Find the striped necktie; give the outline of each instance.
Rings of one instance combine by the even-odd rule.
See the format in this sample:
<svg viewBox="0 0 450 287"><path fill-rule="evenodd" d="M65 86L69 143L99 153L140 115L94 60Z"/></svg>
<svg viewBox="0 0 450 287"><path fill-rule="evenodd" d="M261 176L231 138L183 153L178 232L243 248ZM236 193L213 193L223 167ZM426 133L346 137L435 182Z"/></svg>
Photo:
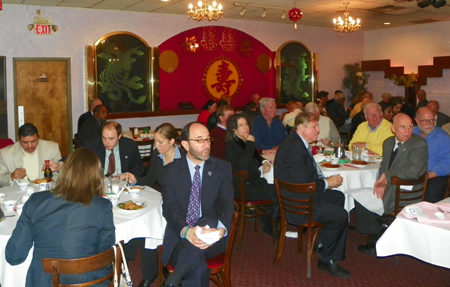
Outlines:
<svg viewBox="0 0 450 287"><path fill-rule="evenodd" d="M199 173L200 166L196 164L195 169L195 173L193 179L189 201L188 208L188 210L186 218L186 223L187 223L189 227L194 227L196 223L200 217L200 192L201 186L200 171Z"/></svg>

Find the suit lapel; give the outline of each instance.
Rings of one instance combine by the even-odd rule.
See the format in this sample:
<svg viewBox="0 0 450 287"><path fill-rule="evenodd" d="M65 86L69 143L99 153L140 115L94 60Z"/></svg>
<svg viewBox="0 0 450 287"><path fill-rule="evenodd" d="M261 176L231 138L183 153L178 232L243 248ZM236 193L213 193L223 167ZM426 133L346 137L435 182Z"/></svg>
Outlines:
<svg viewBox="0 0 450 287"><path fill-rule="evenodd" d="M201 196L202 202L206 195L207 196L209 191L214 190L214 184L216 181L214 180L215 176L214 172L213 172L215 165L211 160L210 160L205 161L205 162L202 174L202 179Z"/></svg>

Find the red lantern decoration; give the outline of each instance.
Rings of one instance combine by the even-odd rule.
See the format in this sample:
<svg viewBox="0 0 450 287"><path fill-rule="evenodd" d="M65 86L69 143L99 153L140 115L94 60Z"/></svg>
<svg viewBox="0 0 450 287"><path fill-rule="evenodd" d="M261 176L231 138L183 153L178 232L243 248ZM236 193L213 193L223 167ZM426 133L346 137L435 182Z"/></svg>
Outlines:
<svg viewBox="0 0 450 287"><path fill-rule="evenodd" d="M292 21L294 21L294 27L296 31L298 27L296 22L302 18L302 13L303 13L300 9L296 8L293 8L288 12L289 18Z"/></svg>

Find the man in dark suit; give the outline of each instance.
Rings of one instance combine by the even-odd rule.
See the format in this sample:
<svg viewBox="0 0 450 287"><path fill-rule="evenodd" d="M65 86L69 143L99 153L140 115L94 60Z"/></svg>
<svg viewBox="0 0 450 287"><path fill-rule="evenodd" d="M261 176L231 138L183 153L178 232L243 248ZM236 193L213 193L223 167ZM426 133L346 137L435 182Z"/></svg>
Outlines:
<svg viewBox="0 0 450 287"><path fill-rule="evenodd" d="M184 276L183 287L208 287L210 270L207 266L205 258L213 257L225 251L226 247L226 235L230 231L233 208L233 191L231 167L230 163L210 157L210 146L211 140L208 129L203 125L195 122L187 125L183 128L181 136L181 144L187 152L186 156L164 167L162 197L163 195L163 215L168 222L164 233L162 261L165 266L170 262L175 269L173 274L169 277L163 286L177 286ZM218 232L220 240L210 246L197 237L196 232L197 227L201 229L203 233ZM204 228L209 225L209 229Z"/></svg>
<svg viewBox="0 0 450 287"><path fill-rule="evenodd" d="M93 116L86 120L81 128L78 132L77 137L80 145L83 146L85 145L86 141L91 140L97 138L101 136L102 129L102 125L107 121L108 111L106 107L102 105L98 105L100 106L95 107L94 111Z"/></svg>
<svg viewBox="0 0 450 287"><path fill-rule="evenodd" d="M439 102L438 102L434 100L428 102L427 107L431 109L435 117L436 123L435 125L440 128L445 124L450 123L450 117L447 115L439 111L440 107Z"/></svg>
<svg viewBox="0 0 450 287"><path fill-rule="evenodd" d="M425 140L419 136L413 134L413 127L412 120L407 114L399 113L393 119L392 131L395 135L385 140L383 144L383 159L380 166L379 173L379 177L374 186L374 194L379 198L383 200L384 209L384 213L389 214L393 212L395 205L395 187L391 183L391 176L397 176L403 179L415 179L427 172L427 161L428 157L427 144ZM355 201L355 211L358 223L359 232L370 235L369 244L359 246L358 251L365 254L372 255L376 255L375 245L377 241L387 227L380 223L377 219L378 215L370 211L363 206L359 202ZM413 189L419 188L416 185Z"/></svg>
<svg viewBox="0 0 450 287"><path fill-rule="evenodd" d="M77 133L81 131L80 130L83 125L88 119L93 117L93 113L96 106L101 105L102 105L102 103L100 99L97 98L91 101L90 102L89 107L89 111L86 112L81 115L80 116L78 120L77 129Z"/></svg>
<svg viewBox="0 0 450 287"><path fill-rule="evenodd" d="M104 123L102 130L102 136L100 137L86 142L85 146L97 154L107 175L119 175L123 181L126 177L126 172L129 172L136 176L142 176L144 172L144 168L137 144L133 140L122 137L122 128L120 124L114 121Z"/></svg>
<svg viewBox="0 0 450 287"><path fill-rule="evenodd" d="M319 126L318 119L314 114L307 112L301 112L296 118L293 132L289 134L280 146L275 157L274 170L274 176L283 181L301 184L315 182L317 189L314 195L314 199L313 220L324 223L325 225L320 234L320 240L323 244L323 249L317 265L319 269L329 272L333 276L343 278L351 277L351 273L335 262L345 260L345 255L348 219L348 212L343 208L345 199L343 194L339 191L330 189L341 186L343 178L339 175L335 175L327 178L323 177L323 173L318 168L309 150L310 148L309 143L317 141L319 133ZM306 216L286 214L288 222L297 225L304 224L307 220ZM296 197L300 197L298 195L282 191L285 196Z"/></svg>

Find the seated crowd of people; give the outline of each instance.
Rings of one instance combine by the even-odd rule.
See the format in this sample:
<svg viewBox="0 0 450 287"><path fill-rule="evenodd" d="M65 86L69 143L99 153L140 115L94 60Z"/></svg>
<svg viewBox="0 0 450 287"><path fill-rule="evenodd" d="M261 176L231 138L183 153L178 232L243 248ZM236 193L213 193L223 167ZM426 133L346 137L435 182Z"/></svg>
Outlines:
<svg viewBox="0 0 450 287"><path fill-rule="evenodd" d="M40 139L37 128L32 124L23 124L18 131L18 142L0 150L0 187L12 185L15 180L44 178L44 160L50 160L50 166L56 177L56 184L52 190L33 194L27 202L5 250L6 260L12 265L20 264L27 258L29 249L34 245L33 256L26 280L28 286L51 286L51 275L44 273L41 263L43 257L66 258L80 258L104 252L115 243L113 216L110 202L102 197L104 176L118 175L129 183L149 186L161 191L163 215L167 222L163 243L162 261L165 266L169 263L176 268L162 286L179 286L181 280L186 287L209 286L209 271L205 260L225 251L234 208L233 199L239 195L234 191L232 170L247 170L246 200L272 200L271 214L260 218L264 231L271 235L279 231L273 230L272 219L280 220L275 186L262 176L272 171L275 178L291 183L315 183L313 220L323 223L316 248L321 253L316 267L336 277L349 278L352 274L337 262L345 260L348 223L348 213L344 208L344 194L336 189L343 184L343 178L337 174L326 178L312 156L310 145L332 147L341 140L341 133L352 134L348 139L348 148L359 147L382 156L378 178L373 187L373 192L383 203L385 214L390 214L394 208L395 189L390 179L394 176L413 180L427 172L429 179L425 200L433 203L442 200L447 189L450 166L450 118L440 112L438 101L427 101L425 90L418 90L419 106L417 110L398 97L383 93L381 103L374 103L372 93L361 93L353 107L344 107L345 97L342 91L336 91L333 99L328 100L328 92L320 91L316 101L308 103L288 102L287 112L278 117L275 99L253 95L242 113L238 113L227 103L207 102L197 120L184 126L180 133L171 123L163 123L154 130L155 148L150 157L150 168L145 171L136 141L123 136L122 127L117 121L107 121L108 111L99 100L92 101L88 112L79 117L77 134L81 147L62 160L57 143ZM375 213L356 200L355 209L359 233L370 235L368 243L357 248L360 253L376 255L375 244L386 228ZM145 248L145 238L134 238L124 246L127 260L134 260L139 249L143 279L138 287L149 287L157 277L157 251ZM206 244L195 233L197 226L204 233L217 232L219 239L215 244ZM64 285L102 275L102 270L96 274L63 277ZM288 222L295 225L305 224L307 218L302 215L289 215ZM286 191L281 192L286 196L295 196ZM263 157L274 156L273 162ZM69 241L61 240L65 237L74 238Z"/></svg>

